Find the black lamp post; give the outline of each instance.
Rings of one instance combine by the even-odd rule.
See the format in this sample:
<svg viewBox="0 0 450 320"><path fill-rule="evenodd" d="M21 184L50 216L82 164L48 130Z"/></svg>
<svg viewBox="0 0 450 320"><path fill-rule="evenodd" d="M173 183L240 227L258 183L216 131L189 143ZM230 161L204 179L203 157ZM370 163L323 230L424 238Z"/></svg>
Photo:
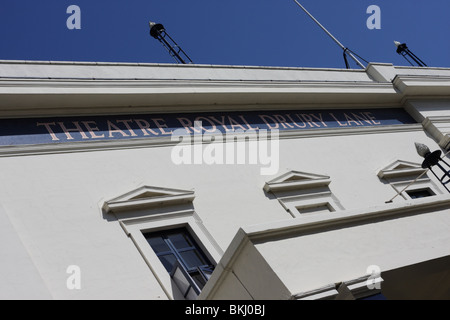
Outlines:
<svg viewBox="0 0 450 320"><path fill-rule="evenodd" d="M418 57L407 47L406 43L401 43L397 41L394 41L395 44L397 48L396 52L400 55L402 55L413 67L414 65L408 58L408 57L414 61L419 67L427 67L427 65Z"/></svg>
<svg viewBox="0 0 450 320"><path fill-rule="evenodd" d="M174 58L177 63L187 64L188 63L193 63L193 62L180 46L174 41L166 31L163 25L158 23L150 22L150 35L154 38L160 41L163 45L168 51L170 55Z"/></svg>
<svg viewBox="0 0 450 320"><path fill-rule="evenodd" d="M439 150L432 152L430 150L426 145L419 143L415 143L418 154L424 158L424 160L422 164L422 168L429 169L442 184L449 193L450 191L447 186L450 182L450 165L445 161L441 157L442 153L443 152ZM432 169L435 165L441 170L443 174L440 179L437 174Z"/></svg>

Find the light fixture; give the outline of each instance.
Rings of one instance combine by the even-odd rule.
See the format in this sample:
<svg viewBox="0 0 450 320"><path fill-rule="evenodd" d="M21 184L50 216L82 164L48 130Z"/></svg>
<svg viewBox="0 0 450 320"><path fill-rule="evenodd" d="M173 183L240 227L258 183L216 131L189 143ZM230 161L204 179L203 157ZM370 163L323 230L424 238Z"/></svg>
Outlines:
<svg viewBox="0 0 450 320"><path fill-rule="evenodd" d="M177 63L185 64L190 63L194 63L185 52L181 48L170 36L167 32L165 28L162 24L149 21L150 31L150 35L154 38L160 41Z"/></svg>
<svg viewBox="0 0 450 320"><path fill-rule="evenodd" d="M397 48L396 52L400 55L402 55L413 67L414 65L408 58L408 57L414 61L419 67L427 67L427 65L418 57L407 47L406 43L401 43L397 41L394 41L394 43Z"/></svg>
<svg viewBox="0 0 450 320"><path fill-rule="evenodd" d="M425 159L422 164L422 168L429 169L442 184L446 189L446 190L450 192L446 185L450 183L450 166L441 156L443 152L439 150L432 152L430 150L426 145L419 143L415 143L416 149L419 155ZM443 173L442 177L440 177L432 170L436 165Z"/></svg>

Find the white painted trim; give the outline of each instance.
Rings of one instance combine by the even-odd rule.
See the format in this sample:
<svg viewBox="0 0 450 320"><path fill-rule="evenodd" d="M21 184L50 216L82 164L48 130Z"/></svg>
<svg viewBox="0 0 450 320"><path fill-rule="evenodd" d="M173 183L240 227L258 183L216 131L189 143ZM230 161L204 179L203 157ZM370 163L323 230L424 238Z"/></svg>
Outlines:
<svg viewBox="0 0 450 320"><path fill-rule="evenodd" d="M312 179L304 181L287 182L273 183L266 183L263 189L267 192L285 191L290 190L307 189L317 187L321 187L328 186L332 181L328 178L321 179Z"/></svg>
<svg viewBox="0 0 450 320"><path fill-rule="evenodd" d="M381 274L376 275L368 275L352 280L343 282L342 285L345 285L351 293L355 299L359 299L364 298L375 295L381 293L381 287L384 280L381 276ZM369 288L369 280L371 286L374 286L373 290Z"/></svg>
<svg viewBox="0 0 450 320"><path fill-rule="evenodd" d="M344 210L338 199L333 195L329 188L331 181L329 176L297 171L292 170L267 182L263 188L265 192L272 192L287 212L294 218L303 217L310 214L302 214L301 209L310 208L325 205L329 208L330 212ZM296 176L301 180L288 180Z"/></svg>
<svg viewBox="0 0 450 320"><path fill-rule="evenodd" d="M380 179L384 179L402 198L406 200L411 199L407 192L410 191L424 189L429 189L436 195L444 194L441 190L427 174L423 175L427 170L422 168L421 164L401 160L397 160L380 170L377 175ZM406 166L406 168L397 168L400 166ZM409 186L407 190L403 190L408 186ZM414 181L413 185L409 185ZM420 179L416 178L420 177Z"/></svg>
<svg viewBox="0 0 450 320"><path fill-rule="evenodd" d="M418 199L413 199L409 196L408 191L411 191L427 189L431 190L434 194L435 195L440 195L444 194L430 178L426 177L425 177L418 180L406 190L400 194L404 199L408 200L416 200ZM403 181L397 182L392 182L390 183L391 185L397 193L400 193L404 188L410 184L413 180L412 179L410 180Z"/></svg>
<svg viewBox="0 0 450 320"><path fill-rule="evenodd" d="M332 193L330 190L325 192L321 192L290 197L280 197L279 201L284 208L295 218L303 218L306 216L315 214L317 213L313 213L305 214L301 213L301 208L309 208L323 205L327 205L332 213L339 211L344 210L344 208L338 200Z"/></svg>
<svg viewBox="0 0 450 320"><path fill-rule="evenodd" d="M260 224L249 226L244 226L242 231L253 241L267 240L276 235L276 236L293 231L312 231L319 232L333 226L343 226L358 222L365 222L369 223L375 219L402 216L406 213L422 210L428 210L445 207L450 208L450 195L445 194L420 199L408 200L403 202L386 204L377 206L342 211L333 213L317 215L311 215L302 219L292 219L277 221L266 224Z"/></svg>
<svg viewBox="0 0 450 320"><path fill-rule="evenodd" d="M105 202L104 208L107 213L114 212L127 211L135 209L135 210L154 207L173 205L184 203L189 203L193 201L195 197L194 193L192 191L191 193L182 195L156 197L148 199L125 201Z"/></svg>
<svg viewBox="0 0 450 320"><path fill-rule="evenodd" d="M216 265L224 253L203 225L202 221L193 210L185 210L168 214L152 215L153 216L125 219L119 219L120 223L126 234L130 237L155 277L170 300L179 298L178 289L174 286L169 274L166 270L145 238L143 233L186 227L197 242L210 261Z"/></svg>
<svg viewBox="0 0 450 320"><path fill-rule="evenodd" d="M339 293L336 288L336 284L331 284L320 288L305 292L298 293L293 295L291 298L293 300L333 300Z"/></svg>
<svg viewBox="0 0 450 320"><path fill-rule="evenodd" d="M357 222L360 223L373 223L374 220L381 219L403 217L406 213L414 214L420 211L425 211L441 208L450 208L450 195L441 195L438 196L412 200L399 203L394 203L373 207L350 210L327 214L315 215L311 215L302 219L292 219L254 225L240 228L219 263L220 266L210 279L198 299L206 299L212 297L228 272L233 269L233 264L238 258L242 250L249 242L254 244L256 243L270 241L276 237L291 236L293 232L300 234L303 232L312 232L319 233L323 230L328 230L332 227L337 227L342 228Z"/></svg>
<svg viewBox="0 0 450 320"><path fill-rule="evenodd" d="M292 190L303 189L310 189L308 188L327 186L331 183L330 177L328 176L314 174L297 171L291 171L269 181L265 184L264 189L267 192L272 192ZM300 179L296 180L288 181L295 177Z"/></svg>
<svg viewBox="0 0 450 320"><path fill-rule="evenodd" d="M175 205L185 203L190 203L195 199L194 191L190 191L155 187L144 186L137 189L105 202L102 209L107 213L134 210L171 205ZM156 196L140 198L136 199L136 198L149 192L160 194Z"/></svg>
<svg viewBox="0 0 450 320"><path fill-rule="evenodd" d="M426 131L430 133L430 134L439 145L441 147L445 150L448 150L450 146L450 132L445 131L445 132L442 131L442 127L446 127L450 126L450 117L430 117L425 118L423 122L423 126Z"/></svg>
<svg viewBox="0 0 450 320"><path fill-rule="evenodd" d="M412 97L413 96L432 96L447 95L448 97L450 86L450 76L442 74L438 76L434 75L415 75L397 74L392 82L393 84L403 95Z"/></svg>
<svg viewBox="0 0 450 320"><path fill-rule="evenodd" d="M418 176L423 173L427 169L423 169L420 164L401 160L397 160L380 170L377 174L379 178L384 179L389 179L402 177L407 176ZM404 168L397 168L401 166Z"/></svg>
<svg viewBox="0 0 450 320"><path fill-rule="evenodd" d="M352 300L361 299L381 293L381 289L377 289L376 287L381 288L382 281L384 281L380 274L377 276L368 275L348 281L343 282L339 284L331 284L311 291L294 294L291 299L300 300L333 300L348 299ZM369 288L368 283L370 278L370 284L374 286L373 290Z"/></svg>
<svg viewBox="0 0 450 320"><path fill-rule="evenodd" d="M186 227L209 260L216 265L223 254L222 250L204 226L200 218L193 209L179 209L188 207L179 204L192 205L195 195L194 191L148 186L142 186L103 203L102 210L105 214L115 215L125 233L133 242L156 279L169 299L178 299L182 296L173 282L169 274L144 237L143 233ZM159 212L159 208L164 208L163 213Z"/></svg>

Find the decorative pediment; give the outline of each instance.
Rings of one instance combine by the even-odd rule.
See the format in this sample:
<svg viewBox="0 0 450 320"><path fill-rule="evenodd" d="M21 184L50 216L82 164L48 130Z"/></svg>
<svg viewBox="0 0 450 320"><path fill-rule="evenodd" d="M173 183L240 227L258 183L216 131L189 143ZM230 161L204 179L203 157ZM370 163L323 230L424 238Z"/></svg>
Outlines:
<svg viewBox="0 0 450 320"><path fill-rule="evenodd" d="M105 202L103 206L104 211L108 213L114 212L118 212L133 209L140 209L151 208L157 206L175 205L179 204L192 202L195 198L194 191L181 190L147 186L144 186L137 189Z"/></svg>
<svg viewBox="0 0 450 320"><path fill-rule="evenodd" d="M265 184L264 189L266 192L285 191L299 189L304 189L318 187L328 186L331 182L330 177L328 176L314 174L296 171L290 171L270 181Z"/></svg>
<svg viewBox="0 0 450 320"><path fill-rule="evenodd" d="M377 176L382 179L388 179L401 177L408 176L418 176L427 170L422 168L421 164L401 160L397 160L379 171Z"/></svg>

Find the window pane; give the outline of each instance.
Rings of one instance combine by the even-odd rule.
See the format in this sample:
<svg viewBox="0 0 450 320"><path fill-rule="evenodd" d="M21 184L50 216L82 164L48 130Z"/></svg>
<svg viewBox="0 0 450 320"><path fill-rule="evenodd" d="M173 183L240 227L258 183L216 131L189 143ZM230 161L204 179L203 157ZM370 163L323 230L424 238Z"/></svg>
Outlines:
<svg viewBox="0 0 450 320"><path fill-rule="evenodd" d="M167 255L163 255L158 257L166 269L169 273L172 271L173 267L177 261L175 256L173 254L169 254Z"/></svg>
<svg viewBox="0 0 450 320"><path fill-rule="evenodd" d="M149 244L156 254L168 273L173 272L174 266L179 262L189 274L198 273L198 276L207 279L210 275L205 271L206 276L203 277L203 272L198 272L197 267L202 266L211 266L211 264L190 235L188 230L184 229L176 229L161 231L153 233L146 233L144 235ZM199 279L196 279L197 283L201 283Z"/></svg>
<svg viewBox="0 0 450 320"><path fill-rule="evenodd" d="M324 205L317 206L302 208L297 208L298 210L301 214L318 213L327 213L332 212L327 204Z"/></svg>
<svg viewBox="0 0 450 320"><path fill-rule="evenodd" d="M428 189L424 189L420 190L415 190L407 191L407 193L412 199L416 199L421 198L432 196L434 194Z"/></svg>
<svg viewBox="0 0 450 320"><path fill-rule="evenodd" d="M185 233L175 233L177 234L172 234L167 236L167 237L171 242L176 249L181 249L185 248L192 247L194 246L192 242L189 238L189 236Z"/></svg>
<svg viewBox="0 0 450 320"><path fill-rule="evenodd" d="M207 264L203 258L197 251L198 250L192 250L188 251L182 252L180 254L186 264L187 269L195 268L198 266L205 265Z"/></svg>
<svg viewBox="0 0 450 320"><path fill-rule="evenodd" d="M387 300L387 298L381 293L371 296L360 299L361 300Z"/></svg>
<svg viewBox="0 0 450 320"><path fill-rule="evenodd" d="M162 237L150 237L146 239L150 245L155 252L155 253L159 254L158 253L170 251L170 249L166 243L164 241Z"/></svg>
<svg viewBox="0 0 450 320"><path fill-rule="evenodd" d="M203 278L203 277L200 273L196 272L192 272L194 273L190 273L191 278L193 279L197 286L202 290L205 285L207 280Z"/></svg>

